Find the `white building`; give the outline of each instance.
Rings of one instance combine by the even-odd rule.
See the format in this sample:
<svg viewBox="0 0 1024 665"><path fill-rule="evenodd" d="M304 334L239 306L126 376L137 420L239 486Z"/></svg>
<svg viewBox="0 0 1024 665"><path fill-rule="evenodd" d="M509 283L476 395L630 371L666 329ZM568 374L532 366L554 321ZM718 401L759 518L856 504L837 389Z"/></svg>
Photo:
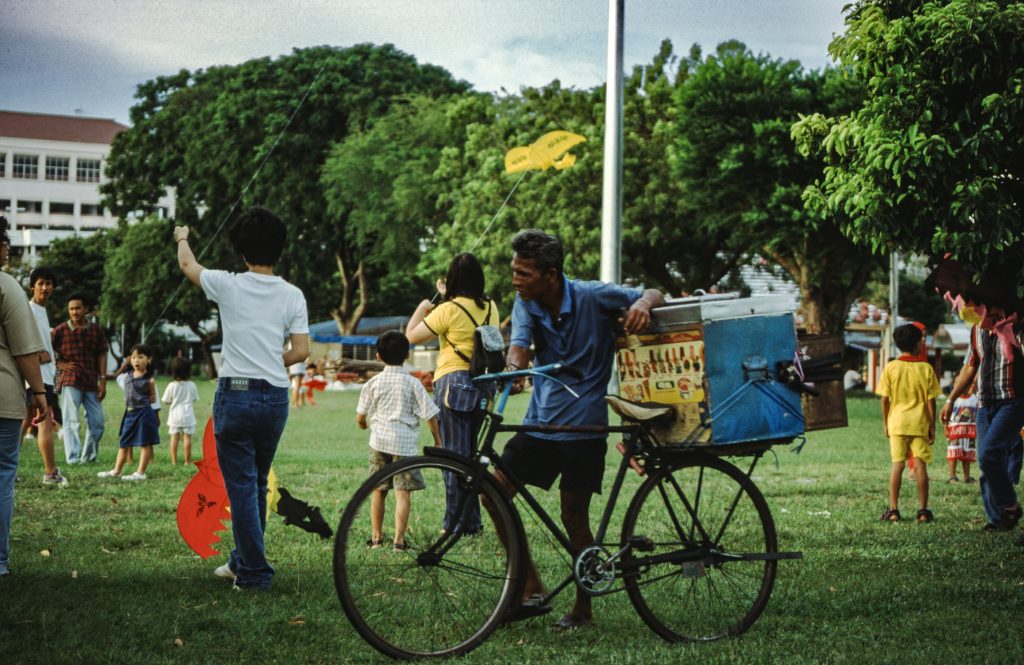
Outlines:
<svg viewBox="0 0 1024 665"><path fill-rule="evenodd" d="M99 186L105 181L104 172L111 143L116 135L129 128L109 119L0 111L0 213L7 217L10 227L11 255L24 257L30 263L35 262L38 252L48 246L52 240L73 235L88 235L100 229L115 227L116 223L109 210L102 207ZM164 196L155 211L167 217L174 214L172 196Z"/></svg>

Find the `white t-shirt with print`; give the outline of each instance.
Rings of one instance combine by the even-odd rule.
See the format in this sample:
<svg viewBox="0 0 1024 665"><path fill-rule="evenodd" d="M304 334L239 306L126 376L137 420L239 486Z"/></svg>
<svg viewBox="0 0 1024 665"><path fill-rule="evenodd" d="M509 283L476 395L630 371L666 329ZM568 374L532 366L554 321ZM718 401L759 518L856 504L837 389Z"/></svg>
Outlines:
<svg viewBox="0 0 1024 665"><path fill-rule="evenodd" d="M264 379L272 385L285 388L289 386L288 374L283 362L283 350L289 335L308 333L308 317L305 299L301 291L278 276L251 272L235 273L219 270L204 269L200 274L200 282L206 295L218 305L223 329L222 362L221 375L225 377Z"/></svg>

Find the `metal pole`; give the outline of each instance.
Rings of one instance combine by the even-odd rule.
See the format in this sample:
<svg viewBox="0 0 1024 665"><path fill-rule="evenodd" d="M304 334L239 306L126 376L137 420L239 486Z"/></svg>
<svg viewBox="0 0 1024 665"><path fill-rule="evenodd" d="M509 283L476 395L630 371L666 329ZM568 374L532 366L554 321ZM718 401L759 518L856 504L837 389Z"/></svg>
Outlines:
<svg viewBox="0 0 1024 665"><path fill-rule="evenodd" d="M624 0L609 0L608 58L607 67L602 213L601 266L600 279L605 282L618 283L621 278L621 223L622 201L621 189L622 173L623 97L623 30Z"/></svg>

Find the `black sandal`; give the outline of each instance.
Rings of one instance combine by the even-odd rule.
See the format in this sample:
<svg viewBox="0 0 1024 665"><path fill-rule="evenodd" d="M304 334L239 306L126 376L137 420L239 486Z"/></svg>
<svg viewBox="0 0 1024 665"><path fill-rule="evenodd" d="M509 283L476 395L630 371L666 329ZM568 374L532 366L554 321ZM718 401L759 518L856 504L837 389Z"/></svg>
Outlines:
<svg viewBox="0 0 1024 665"><path fill-rule="evenodd" d="M893 508L887 508L883 513L880 519L882 521L898 522L901 520L901 516L898 510Z"/></svg>
<svg viewBox="0 0 1024 665"><path fill-rule="evenodd" d="M933 514L931 510L924 508L926 509L920 509L917 513L917 517L916 519L917 523L928 523L932 522L934 518Z"/></svg>

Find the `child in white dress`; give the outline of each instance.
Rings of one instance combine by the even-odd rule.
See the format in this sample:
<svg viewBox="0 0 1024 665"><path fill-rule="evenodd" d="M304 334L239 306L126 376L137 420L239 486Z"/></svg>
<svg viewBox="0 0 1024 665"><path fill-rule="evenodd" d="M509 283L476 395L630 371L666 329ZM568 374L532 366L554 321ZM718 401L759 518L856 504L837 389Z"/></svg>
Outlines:
<svg viewBox="0 0 1024 665"><path fill-rule="evenodd" d="M190 379L191 367L187 359L178 357L171 361L172 381L167 385L161 401L169 405L167 424L170 437L170 452L172 464L177 465L179 440L183 440L184 454L184 465L190 465L192 437L196 424L196 418L193 405L199 398L197 387Z"/></svg>

